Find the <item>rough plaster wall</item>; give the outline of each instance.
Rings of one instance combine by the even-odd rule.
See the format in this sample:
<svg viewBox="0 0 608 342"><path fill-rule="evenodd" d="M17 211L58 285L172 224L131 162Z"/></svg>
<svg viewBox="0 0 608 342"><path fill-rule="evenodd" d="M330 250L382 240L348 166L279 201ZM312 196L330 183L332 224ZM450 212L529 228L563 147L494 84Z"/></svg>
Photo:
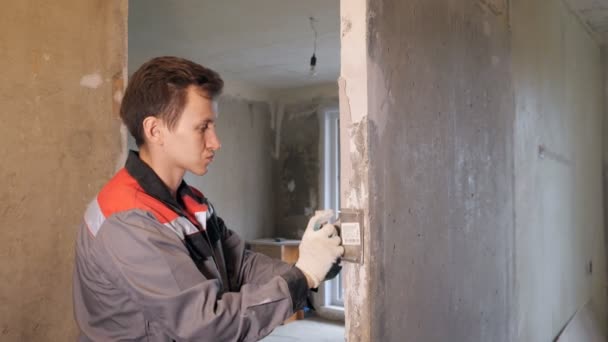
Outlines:
<svg viewBox="0 0 608 342"><path fill-rule="evenodd" d="M272 171L272 145L273 137L270 125L271 120L269 107L266 103L235 99L229 96L222 96L219 102L218 133L222 146L208 172L204 177L189 175L185 178L188 183L198 188L208 197L228 226L247 240L272 236L274 232L274 197Z"/></svg>
<svg viewBox="0 0 608 342"><path fill-rule="evenodd" d="M516 253L517 341L547 341L553 339L576 311L592 298L604 326L606 322L606 258L603 228L602 181L602 88L600 50L573 14L558 0L512 1L513 53L513 77L516 99L516 118L514 148L515 162ZM587 269L592 261L592 273ZM539 149L545 149L541 157Z"/></svg>
<svg viewBox="0 0 608 342"><path fill-rule="evenodd" d="M513 248L512 136L514 113L510 76L510 44L506 1L383 0L369 2L369 155L371 262L372 341L511 341L512 252Z"/></svg>
<svg viewBox="0 0 608 342"><path fill-rule="evenodd" d="M120 97L125 62L127 1L93 1L63 0L59 2L39 1L20 1L4 2L0 17L0 58L4 65L0 87L0 101L3 105L0 135L2 140L0 172L0 227L0 339L4 341L72 341L77 338L71 305L71 286L74 238L86 204L114 172L121 149L121 138L114 97Z"/></svg>

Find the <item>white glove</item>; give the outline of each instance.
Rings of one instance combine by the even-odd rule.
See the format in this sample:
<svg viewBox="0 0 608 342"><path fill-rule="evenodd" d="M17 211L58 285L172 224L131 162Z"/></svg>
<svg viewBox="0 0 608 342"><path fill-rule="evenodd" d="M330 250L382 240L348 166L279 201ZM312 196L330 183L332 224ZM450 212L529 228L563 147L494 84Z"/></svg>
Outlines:
<svg viewBox="0 0 608 342"><path fill-rule="evenodd" d="M299 258L295 266L305 273L310 282L309 286L316 289L325 278L333 264L344 254L344 247L340 245L342 241L338 235L335 227L327 222L333 215L332 209L327 211L317 212L309 221L305 232L299 246ZM322 227L315 231L315 227Z"/></svg>

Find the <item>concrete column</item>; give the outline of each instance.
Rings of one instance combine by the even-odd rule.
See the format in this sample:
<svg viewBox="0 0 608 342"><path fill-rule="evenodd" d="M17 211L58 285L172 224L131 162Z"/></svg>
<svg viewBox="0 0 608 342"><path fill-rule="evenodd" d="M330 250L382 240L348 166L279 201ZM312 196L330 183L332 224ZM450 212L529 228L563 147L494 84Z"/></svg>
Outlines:
<svg viewBox="0 0 608 342"><path fill-rule="evenodd" d="M506 1L384 0L371 2L369 12L369 138L370 217L372 268L372 341L510 341L513 258L513 168L512 145L514 109L510 70L510 39Z"/></svg>
<svg viewBox="0 0 608 342"><path fill-rule="evenodd" d="M378 0L379 1L342 1L342 75L341 80L343 204L366 210L365 263L361 266L349 266L346 270L346 296L347 336L349 341L510 341L512 325L510 306L513 286L513 169L512 146L514 110L510 70L510 41L506 1Z"/></svg>
<svg viewBox="0 0 608 342"><path fill-rule="evenodd" d="M0 101L2 105L0 133L0 261L0 341L75 341L77 333L73 317L71 291L75 234L80 223L87 203L113 174L125 147L126 134L121 134L120 121L117 114L126 74L127 1L84 1L76 0L44 1L5 1L0 12L0 58L3 65L0 86Z"/></svg>

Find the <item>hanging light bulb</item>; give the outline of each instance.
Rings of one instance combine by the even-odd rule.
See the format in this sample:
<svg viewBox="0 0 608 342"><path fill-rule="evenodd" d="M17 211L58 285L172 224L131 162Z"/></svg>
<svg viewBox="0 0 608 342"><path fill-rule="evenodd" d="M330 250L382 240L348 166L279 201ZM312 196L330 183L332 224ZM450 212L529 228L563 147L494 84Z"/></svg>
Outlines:
<svg viewBox="0 0 608 342"><path fill-rule="evenodd" d="M312 29L314 35L313 44L313 53L310 59L310 63L309 76L316 76L316 67L317 59L316 55L317 43L317 35L318 37L317 31L315 25L316 20L313 16L309 17L311 29Z"/></svg>
<svg viewBox="0 0 608 342"><path fill-rule="evenodd" d="M309 75L312 76L316 76L316 63L317 59L315 54L313 52L313 54L310 59L310 66Z"/></svg>

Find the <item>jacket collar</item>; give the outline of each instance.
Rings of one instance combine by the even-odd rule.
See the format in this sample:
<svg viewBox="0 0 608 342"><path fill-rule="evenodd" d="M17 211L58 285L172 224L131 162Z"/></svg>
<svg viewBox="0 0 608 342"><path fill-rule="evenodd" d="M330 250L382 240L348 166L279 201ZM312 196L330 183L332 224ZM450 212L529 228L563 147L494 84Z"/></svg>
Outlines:
<svg viewBox="0 0 608 342"><path fill-rule="evenodd" d="M161 201L177 212L180 213L184 211L183 207L174 196L172 196L169 189L150 166L140 159L138 152L130 150L125 166L127 171L138 183L146 193ZM177 190L177 197L180 198L190 193L188 185L183 180Z"/></svg>

